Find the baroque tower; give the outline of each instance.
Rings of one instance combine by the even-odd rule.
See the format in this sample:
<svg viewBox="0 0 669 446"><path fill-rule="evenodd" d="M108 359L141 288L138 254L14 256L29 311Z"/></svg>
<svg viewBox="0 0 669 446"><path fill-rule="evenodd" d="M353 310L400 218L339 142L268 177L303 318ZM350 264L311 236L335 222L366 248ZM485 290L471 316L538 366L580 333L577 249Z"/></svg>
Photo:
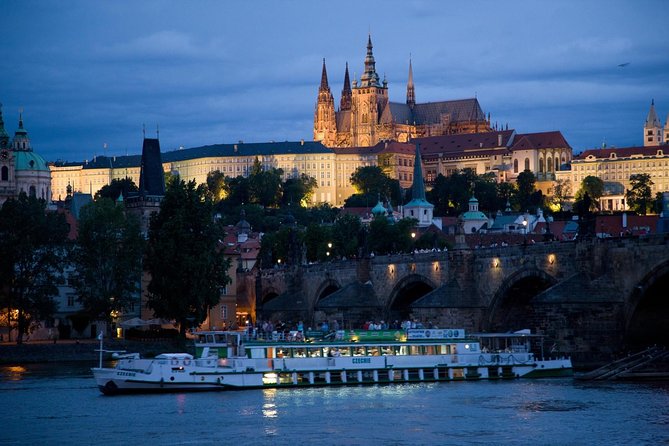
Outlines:
<svg viewBox="0 0 669 446"><path fill-rule="evenodd" d="M321 81L319 89L314 119L314 140L321 141L328 146L336 144L336 132L337 134L334 101L328 82L325 60L324 58L323 63Z"/></svg>
<svg viewBox="0 0 669 446"><path fill-rule="evenodd" d="M662 126L657 116L654 105L654 100L652 100L649 112L645 122L644 129L644 146L657 146L661 144L662 140Z"/></svg>

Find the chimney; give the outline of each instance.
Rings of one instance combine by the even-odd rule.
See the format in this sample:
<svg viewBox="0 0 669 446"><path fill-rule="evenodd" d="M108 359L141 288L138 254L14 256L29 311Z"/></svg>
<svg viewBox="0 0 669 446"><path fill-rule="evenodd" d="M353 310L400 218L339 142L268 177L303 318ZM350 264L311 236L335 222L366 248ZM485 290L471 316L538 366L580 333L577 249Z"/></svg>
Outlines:
<svg viewBox="0 0 669 446"><path fill-rule="evenodd" d="M234 144L233 149L236 154L238 152L238 148L237 144Z"/></svg>
<svg viewBox="0 0 669 446"><path fill-rule="evenodd" d="M497 142L498 147L501 147L502 145L502 134L498 134L498 144Z"/></svg>
<svg viewBox="0 0 669 446"><path fill-rule="evenodd" d="M300 141L300 145L303 146L304 144L304 139L301 139Z"/></svg>
<svg viewBox="0 0 669 446"><path fill-rule="evenodd" d="M622 215L622 226L623 228L627 228L627 215L625 211Z"/></svg>

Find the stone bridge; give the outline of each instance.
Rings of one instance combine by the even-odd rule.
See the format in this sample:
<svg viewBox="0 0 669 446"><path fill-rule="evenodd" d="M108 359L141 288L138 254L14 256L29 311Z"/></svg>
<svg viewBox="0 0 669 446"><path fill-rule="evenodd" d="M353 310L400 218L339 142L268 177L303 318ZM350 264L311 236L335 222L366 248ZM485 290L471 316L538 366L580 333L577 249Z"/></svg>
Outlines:
<svg viewBox="0 0 669 446"><path fill-rule="evenodd" d="M470 331L513 331L526 328L546 335L552 345L570 354L581 364L607 359L626 350L657 343L669 346L669 330L664 328L669 319L669 233L649 236L601 239L573 242L552 242L522 245L374 257L355 261L335 261L327 263L264 270L256 277L255 296L248 296L255 301L257 317L297 321L301 320L315 328L320 321L336 319L347 328L360 326L365 320L390 321L410 318L442 327L464 328Z"/></svg>

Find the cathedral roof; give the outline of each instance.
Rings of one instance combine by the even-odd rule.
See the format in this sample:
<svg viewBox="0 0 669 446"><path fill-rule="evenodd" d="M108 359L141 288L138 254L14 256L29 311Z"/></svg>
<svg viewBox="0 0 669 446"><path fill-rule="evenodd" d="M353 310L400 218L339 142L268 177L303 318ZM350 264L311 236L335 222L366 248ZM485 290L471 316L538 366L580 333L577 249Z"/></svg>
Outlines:
<svg viewBox="0 0 669 446"><path fill-rule="evenodd" d="M548 132L517 134L513 142L512 150L522 150L548 148L571 148L560 131L548 131Z"/></svg>
<svg viewBox="0 0 669 446"><path fill-rule="evenodd" d="M32 151L14 151L15 163L15 171L49 171L48 167L44 159L39 155Z"/></svg>
<svg viewBox="0 0 669 446"><path fill-rule="evenodd" d="M418 103L411 107L407 104L403 103L389 102L390 110L394 122L401 124L414 124L418 125L437 124L442 123L442 115L450 116L450 122L484 121L486 118L476 98L435 102L422 103Z"/></svg>
<svg viewBox="0 0 669 446"><path fill-rule="evenodd" d="M347 110L341 110L335 113L336 119L336 127L339 132L344 132L348 133L350 131L351 123L351 110L349 109Z"/></svg>

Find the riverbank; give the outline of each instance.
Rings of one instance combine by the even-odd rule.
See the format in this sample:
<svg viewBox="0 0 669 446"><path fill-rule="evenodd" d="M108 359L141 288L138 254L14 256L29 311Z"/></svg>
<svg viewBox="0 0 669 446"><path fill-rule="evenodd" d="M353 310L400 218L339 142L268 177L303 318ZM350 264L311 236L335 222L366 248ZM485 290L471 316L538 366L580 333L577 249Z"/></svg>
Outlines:
<svg viewBox="0 0 669 446"><path fill-rule="evenodd" d="M99 346L99 342L95 340L68 340L55 343L47 341L33 341L19 345L12 343L0 343L0 364L18 364L75 361L96 361L99 357L99 352L95 351ZM135 341L112 339L105 339L104 350L121 350L140 353L144 357L150 357L161 353L174 351L194 353L194 348L191 342L184 345L172 340L148 341ZM110 354L106 353L104 358L109 358Z"/></svg>

